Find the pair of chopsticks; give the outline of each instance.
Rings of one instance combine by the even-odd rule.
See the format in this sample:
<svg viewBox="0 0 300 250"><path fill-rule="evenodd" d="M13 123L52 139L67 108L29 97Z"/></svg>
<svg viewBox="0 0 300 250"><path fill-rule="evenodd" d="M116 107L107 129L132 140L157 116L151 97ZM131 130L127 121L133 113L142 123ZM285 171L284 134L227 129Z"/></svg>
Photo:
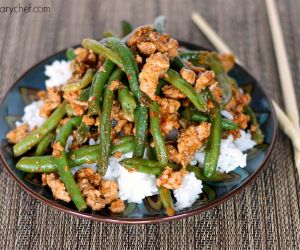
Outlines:
<svg viewBox="0 0 300 250"><path fill-rule="evenodd" d="M285 113L273 99L272 101L280 126L285 133L292 141L294 149L294 158L296 167L298 172L299 179L300 181L300 139L299 116L294 88L286 50L284 43L281 26L279 20L277 9L274 0L265 0L267 9L274 47L278 67L285 106L287 112ZM219 52L224 53L233 53L226 44L205 20L199 14L194 12L190 15L193 21L204 35L205 35ZM235 60L241 65L240 59Z"/></svg>

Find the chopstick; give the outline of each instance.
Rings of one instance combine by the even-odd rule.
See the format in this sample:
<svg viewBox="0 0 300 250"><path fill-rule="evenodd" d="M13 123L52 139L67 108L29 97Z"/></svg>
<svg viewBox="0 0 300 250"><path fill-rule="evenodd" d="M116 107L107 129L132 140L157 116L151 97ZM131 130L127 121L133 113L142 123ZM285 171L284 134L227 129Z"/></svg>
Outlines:
<svg viewBox="0 0 300 250"><path fill-rule="evenodd" d="M299 114L292 76L289 64L281 26L280 23L275 1L273 0L265 0L269 21L272 37L277 63L280 79L281 87L283 94L283 98L287 114L298 132L300 131L299 124ZM296 147L294 144L294 153L295 163L298 173L300 182L300 150L295 148ZM292 140L293 134L291 138Z"/></svg>
<svg viewBox="0 0 300 250"><path fill-rule="evenodd" d="M296 167L298 172L299 179L300 181L300 152L298 149L298 141L300 137L299 132L299 124L293 123L279 106L273 99L272 102L280 125L282 129L291 140L293 144L294 148L294 158ZM199 29L210 41L219 52L224 53L232 53L231 49L225 43L217 34L205 20L198 13L194 12L191 14L191 18L196 25ZM297 112L297 106L295 111L295 108L290 107L289 109L292 115L292 112ZM284 69L286 70L280 72L285 73L283 72L289 71L289 68ZM296 122L297 115L292 119ZM285 87L282 81L282 89L286 88ZM286 52L281 55L287 57ZM289 99L289 95L287 99L286 97L285 99L287 103ZM284 77L280 77L281 80L285 79ZM280 65L280 60L277 64ZM289 125L286 125L287 120ZM287 133L287 129L290 131ZM294 95L294 92L291 94ZM293 105L289 104L285 104L288 105Z"/></svg>
<svg viewBox="0 0 300 250"><path fill-rule="evenodd" d="M299 115L293 82L287 55L286 49L283 38L282 29L279 20L277 9L275 5L275 0L265 0L269 21L273 42L278 68L283 95L283 99L285 104L286 112L288 116L293 122L295 126L299 127Z"/></svg>

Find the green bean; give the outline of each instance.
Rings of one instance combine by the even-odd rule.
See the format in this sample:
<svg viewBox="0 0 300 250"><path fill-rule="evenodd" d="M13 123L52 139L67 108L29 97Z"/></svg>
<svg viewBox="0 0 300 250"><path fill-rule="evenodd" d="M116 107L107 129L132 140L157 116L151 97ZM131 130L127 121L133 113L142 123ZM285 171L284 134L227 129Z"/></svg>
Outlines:
<svg viewBox="0 0 300 250"><path fill-rule="evenodd" d="M43 156L23 157L16 163L16 168L24 172L41 173L56 172L57 170L56 162L54 156L50 155L48 156ZM70 151L66 155L68 160L68 164L71 168L85 164L97 163L99 158L99 145L94 145L90 146L84 146L79 149ZM131 141L122 142L122 143L115 145L111 146L111 154L114 154L116 152L120 152L125 154L133 151L133 138L131 138Z"/></svg>
<svg viewBox="0 0 300 250"><path fill-rule="evenodd" d="M163 207L165 208L167 216L173 216L175 213L175 211L171 195L171 191L169 189L165 189L167 188L161 186L160 188L159 186L159 194L162 201Z"/></svg>
<svg viewBox="0 0 300 250"><path fill-rule="evenodd" d="M74 116L74 112L70 104L68 104L70 103L66 104L65 108L67 116L70 117Z"/></svg>
<svg viewBox="0 0 300 250"><path fill-rule="evenodd" d="M63 150L59 150L59 155L56 157L55 155L55 160L57 168L58 173L62 181L65 185L66 189L75 205L79 211L83 211L87 208L86 204L82 196L79 188L76 183L74 178L70 170L70 168L68 164L67 157L66 153L64 149L65 148L67 140L67 139L72 132L74 128L75 127L79 126L80 122L81 124L82 118L80 117L75 117L71 119L70 119L61 129L59 134L56 137L55 143L59 143L63 148Z"/></svg>
<svg viewBox="0 0 300 250"><path fill-rule="evenodd" d="M248 116L249 114L250 119L250 123L252 123L255 127L256 125L256 130L252 131L251 131L254 142L255 140L257 144L262 144L264 141L264 136L260 128L259 122L258 122L254 112L253 111L249 105L247 105L244 107L244 111Z"/></svg>
<svg viewBox="0 0 300 250"><path fill-rule="evenodd" d="M237 124L230 120L225 118L222 118L221 122L221 126L223 130L237 130L239 128ZM209 117L205 116L207 115L202 114L199 112L193 112L191 116L191 120L197 122L205 122L209 121Z"/></svg>
<svg viewBox="0 0 300 250"><path fill-rule="evenodd" d="M125 113L129 114L133 114L134 111L137 105L135 100L134 98L126 86L122 85L118 90L118 99L121 104L122 108L123 109Z"/></svg>
<svg viewBox="0 0 300 250"><path fill-rule="evenodd" d="M151 105L150 106L150 127L154 142L157 155L159 162L163 165L167 165L168 161L168 156L166 147L160 128L160 119L159 106L157 102L158 101L153 101Z"/></svg>
<svg viewBox="0 0 300 250"><path fill-rule="evenodd" d="M66 52L66 56L69 61L71 61L75 59L77 55L75 54L75 50L73 48L69 48Z"/></svg>
<svg viewBox="0 0 300 250"><path fill-rule="evenodd" d="M200 62L200 53L195 51L189 51L185 52L180 52L179 54L181 58L189 61L194 61L198 63Z"/></svg>
<svg viewBox="0 0 300 250"><path fill-rule="evenodd" d="M146 98L142 93L139 86L138 75L138 68L131 50L119 39L115 38L108 38L102 41L107 45L108 49L109 48L118 55L122 62L124 66L124 71L126 74L129 82L130 88L133 94L137 99L140 103L141 103L145 102L145 98Z"/></svg>
<svg viewBox="0 0 300 250"><path fill-rule="evenodd" d="M113 154L117 152L120 152L124 154L128 153L133 151L134 147L134 144L133 139L132 141L124 142L116 145L112 145L111 148L111 154Z"/></svg>
<svg viewBox="0 0 300 250"><path fill-rule="evenodd" d="M51 115L41 127L31 133L18 143L13 146L13 152L16 157L21 155L25 153L40 142L45 136L55 128L64 116L66 114L65 107L66 103L62 103Z"/></svg>
<svg viewBox="0 0 300 250"><path fill-rule="evenodd" d="M104 33L103 31L103 36L104 38L113 37L118 37L116 34L110 31L105 31Z"/></svg>
<svg viewBox="0 0 300 250"><path fill-rule="evenodd" d="M77 82L72 83L64 85L62 88L63 91L65 92L69 92L83 89L85 88L92 82L95 72L93 69L88 69L82 79Z"/></svg>
<svg viewBox="0 0 300 250"><path fill-rule="evenodd" d="M164 85L168 84L164 79L160 79L159 82L159 83L156 89L155 95L159 95L158 96L162 94L162 90L161 90Z"/></svg>
<svg viewBox="0 0 300 250"><path fill-rule="evenodd" d="M134 139L134 143L133 156L139 158L143 158L144 154L145 147L147 139L148 129L148 108L145 106L140 105L137 109L136 109L134 117L135 121L135 128L136 130Z"/></svg>
<svg viewBox="0 0 300 250"><path fill-rule="evenodd" d="M128 21L124 20L122 21L121 22L122 32L122 36L124 37L131 33L133 29L132 26Z"/></svg>
<svg viewBox="0 0 300 250"><path fill-rule="evenodd" d="M121 137L119 141L119 142L116 143L117 146L118 144L130 141L134 141L133 140L134 137L131 135L127 135L122 137Z"/></svg>
<svg viewBox="0 0 300 250"><path fill-rule="evenodd" d="M84 89L80 92L80 94L78 100L81 101L88 101L91 87L89 87Z"/></svg>
<svg viewBox="0 0 300 250"><path fill-rule="evenodd" d="M84 39L82 42L82 46L87 49L92 50L94 53L103 55L105 57L117 65L117 66L123 70L124 70L124 67L123 63L118 54L117 54L110 49L101 44L97 41L92 39Z"/></svg>
<svg viewBox="0 0 300 250"><path fill-rule="evenodd" d="M221 138L221 116L220 107L218 103L214 100L212 99L213 104L213 108L210 110L210 114L211 128L210 134L206 148L206 152L204 162L204 175L207 177L211 177L215 173L217 166L220 152Z"/></svg>
<svg viewBox="0 0 300 250"><path fill-rule="evenodd" d="M110 84L115 80L119 80L121 76L122 72L118 67L113 73L110 78L108 82L108 85L105 90L104 93L102 108L102 112L100 116L100 148L99 155L98 172L102 174L103 175L105 175L108 165L108 160L110 148L110 142L111 124L110 117L113 103L114 95L114 91L110 89Z"/></svg>
<svg viewBox="0 0 300 250"><path fill-rule="evenodd" d="M76 142L80 145L81 145L87 140L87 136L90 130L90 126L85 124L86 123L82 122L81 123L78 128L77 131L77 133L75 135Z"/></svg>
<svg viewBox="0 0 300 250"><path fill-rule="evenodd" d="M40 156L44 154L45 154L46 151L49 145L50 145L54 138L54 135L51 133L50 133L44 137L38 144L36 148L35 154L33 155L38 156Z"/></svg>
<svg viewBox="0 0 300 250"><path fill-rule="evenodd" d="M216 75L216 77L218 81L218 86L222 87L223 93L221 103L222 106L226 105L230 100L232 96L231 82L231 78L228 75L224 68L222 63L219 59L217 54L213 52L205 52L203 58L204 62L213 70Z"/></svg>
<svg viewBox="0 0 300 250"><path fill-rule="evenodd" d="M160 16L156 17L156 18L154 22L154 27L156 31L162 34L165 32L166 21L166 17L164 16Z"/></svg>
<svg viewBox="0 0 300 250"><path fill-rule="evenodd" d="M189 165L188 164L187 169L190 172L194 172L196 177L197 178L201 180L206 182L209 181L221 181L228 176L228 174L217 171L211 176L209 177L207 177L204 175L203 168L197 166L193 166Z"/></svg>
<svg viewBox="0 0 300 250"><path fill-rule="evenodd" d="M55 156L50 155L48 156L39 156L27 157L23 157L17 162L16 167L19 171L20 170L24 172L37 173L47 173L56 172L57 170L56 161L54 157Z"/></svg>
<svg viewBox="0 0 300 250"><path fill-rule="evenodd" d="M178 56L174 58L173 59L171 62L171 67L176 70L179 71L183 68L188 68L184 62L181 58L182 57Z"/></svg>
<svg viewBox="0 0 300 250"><path fill-rule="evenodd" d="M178 89L189 98L189 99L195 106L199 111L207 111L207 105L203 97L199 94L195 92L195 91L190 84L180 77L178 73L175 71L171 69L169 69L166 74L167 75L163 78L177 89Z"/></svg>
<svg viewBox="0 0 300 250"><path fill-rule="evenodd" d="M151 160L144 159L132 158L126 158L128 159L121 160L120 163L121 164L125 167L128 168L135 166L139 166L139 165L148 167L153 168L160 168L162 170L164 167L160 162Z"/></svg>
<svg viewBox="0 0 300 250"><path fill-rule="evenodd" d="M89 107L88 111L89 115L95 115L100 114L100 104L104 87L115 66L110 60L106 59L102 67L98 70L93 79L89 95Z"/></svg>
<svg viewBox="0 0 300 250"><path fill-rule="evenodd" d="M131 165L125 165L121 163L123 162L119 163L125 167L125 168L129 170L129 171L133 169L139 172L152 175L159 176L161 174L162 170L162 168L160 167L152 167L141 165L135 165L129 166Z"/></svg>

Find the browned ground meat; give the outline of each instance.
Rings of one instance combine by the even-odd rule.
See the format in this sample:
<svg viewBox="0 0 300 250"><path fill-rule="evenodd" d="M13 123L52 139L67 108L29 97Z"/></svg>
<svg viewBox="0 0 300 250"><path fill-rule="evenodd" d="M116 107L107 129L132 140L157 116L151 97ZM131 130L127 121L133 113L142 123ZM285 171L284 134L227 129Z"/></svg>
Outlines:
<svg viewBox="0 0 300 250"><path fill-rule="evenodd" d="M109 208L112 213L121 213L125 210L125 206L124 202L120 199L117 200L112 202Z"/></svg>
<svg viewBox="0 0 300 250"><path fill-rule="evenodd" d="M84 101L80 101L78 100L80 93L79 91L73 91L71 92L65 92L63 96L67 101L69 101L71 107L74 113L74 115L79 116L83 115L86 110L87 110L88 106L88 102Z"/></svg>
<svg viewBox="0 0 300 250"><path fill-rule="evenodd" d="M165 96L169 98L178 99L182 99L187 97L179 90L173 86L171 85L166 85L162 87L162 91Z"/></svg>
<svg viewBox="0 0 300 250"><path fill-rule="evenodd" d="M92 210L97 211L98 211L104 208L107 203L103 197L101 196L101 192L99 189L101 178L99 174L98 173L94 173L92 169L90 168L82 168L76 172L75 176L77 183L77 184L82 194L85 199L88 206L92 208Z"/></svg>
<svg viewBox="0 0 300 250"><path fill-rule="evenodd" d="M133 119L127 115L121 110L121 106L119 102L120 101L114 100L112 109L111 114L111 118L110 116L113 125L112 128L111 133L111 137L112 139L116 139L119 132L123 131L126 135L132 135L133 133L133 122L132 124Z"/></svg>
<svg viewBox="0 0 300 250"><path fill-rule="evenodd" d="M195 87L194 87L197 92L200 92L204 88L208 86L210 86L216 83L215 77L215 73L212 71L206 71L201 74L200 75L196 81Z"/></svg>
<svg viewBox="0 0 300 250"><path fill-rule="evenodd" d="M59 158L61 156L61 152L65 149L64 148L60 143L61 142L57 142L52 145L53 150L52 155L57 158Z"/></svg>
<svg viewBox="0 0 300 250"><path fill-rule="evenodd" d="M182 178L183 176L181 171L175 171L171 168L170 167L166 167L165 169L159 177L157 178L156 183L158 187L162 186L168 189L172 189L173 190L179 188L182 182Z"/></svg>
<svg viewBox="0 0 300 250"><path fill-rule="evenodd" d="M233 54L227 54L221 53L223 54L218 54L218 57L222 63L225 70L226 71L228 72L229 71L234 67L235 62L235 58Z"/></svg>
<svg viewBox="0 0 300 250"><path fill-rule="evenodd" d="M26 137L29 133L29 125L26 123L25 123L21 125L12 130L7 133L6 137L9 143L15 144L19 142Z"/></svg>
<svg viewBox="0 0 300 250"><path fill-rule="evenodd" d="M180 71L180 73L181 77L189 83L193 85L194 84L196 79L196 75L194 71L190 70L191 69L182 68Z"/></svg>
<svg viewBox="0 0 300 250"><path fill-rule="evenodd" d="M139 76L140 87L142 91L148 95L152 100L154 100L156 96L155 97L156 88L157 90L158 81L166 72L170 66L168 57L165 56L159 52L158 53L151 55L146 61Z"/></svg>
<svg viewBox="0 0 300 250"><path fill-rule="evenodd" d="M161 98L157 100L159 105L161 118L160 121L160 125L162 133L165 135L169 134L169 132L180 127L179 120L179 115L178 110L180 106L180 102L176 100L167 98Z"/></svg>
<svg viewBox="0 0 300 250"><path fill-rule="evenodd" d="M40 116L45 117L49 117L53 110L55 109L61 104L62 100L61 92L59 89L55 88L49 88L47 92L47 95L41 108L39 112Z"/></svg>
<svg viewBox="0 0 300 250"><path fill-rule="evenodd" d="M185 166L190 162L196 151L198 151L201 147L210 134L210 129L211 125L210 123L202 122L202 123L196 126L195 125L191 125L186 129L182 130L179 135L177 149L178 147L178 151L183 157L181 165Z"/></svg>
<svg viewBox="0 0 300 250"><path fill-rule="evenodd" d="M50 188L52 192L54 198L57 199L62 200L66 202L70 202L71 201L71 197L70 196L66 190L66 188L64 184L56 173L52 173L48 174L43 174L42 177L42 181L43 185L48 185Z"/></svg>
<svg viewBox="0 0 300 250"><path fill-rule="evenodd" d="M91 126L95 124L95 119L94 118L87 115L84 115L82 119L82 122L88 126Z"/></svg>
<svg viewBox="0 0 300 250"><path fill-rule="evenodd" d="M107 203L112 203L110 202L114 201L118 199L119 192L118 194L118 186L117 182L109 180L102 180L101 183L101 192L105 199Z"/></svg>
<svg viewBox="0 0 300 250"><path fill-rule="evenodd" d="M176 57L178 54L178 42L174 39L170 38L170 36L166 34L161 34L157 32L150 26L141 26L134 31L129 37L127 42L128 46L132 47L134 50L138 50L141 54L148 56L153 54L158 51L164 54L170 58Z"/></svg>
<svg viewBox="0 0 300 250"><path fill-rule="evenodd" d="M71 67L73 73L73 77L69 80L71 81L75 81L81 79L85 73L89 68L93 68L97 69L101 66L103 62L103 58L99 57L91 51L88 50L84 48L79 48L75 49L76 59L72 62Z"/></svg>

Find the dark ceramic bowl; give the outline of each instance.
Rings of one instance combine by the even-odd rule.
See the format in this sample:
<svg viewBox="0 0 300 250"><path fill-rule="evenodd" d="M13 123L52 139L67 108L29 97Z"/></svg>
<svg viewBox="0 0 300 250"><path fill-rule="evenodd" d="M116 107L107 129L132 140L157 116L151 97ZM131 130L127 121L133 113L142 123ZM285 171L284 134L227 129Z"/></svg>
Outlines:
<svg viewBox="0 0 300 250"><path fill-rule="evenodd" d="M60 201L54 200L50 190L41 186L37 177L17 170L15 166L18 159L13 157L11 145L7 144L6 133L14 127L14 122L22 116L24 106L37 99L36 95L37 91L45 88L44 83L46 79L44 72L45 65L50 64L55 60L65 59L66 50L63 50L35 65L20 77L7 93L1 104L0 111L0 141L1 145L0 149L1 159L4 165L10 174L21 188L37 199L55 208L73 215L88 219L105 222L134 224L139 223L154 223L173 220L197 214L218 205L222 203L241 191L255 179L267 165L275 140L277 128L277 123L273 108L270 100L255 79L244 69L237 65L233 69L230 74L238 83L240 87L251 94L252 98L251 106L255 112L261 125L261 128L265 136L265 140L263 144L252 149L249 153L247 159L247 165L244 169L239 168L227 175L222 181L216 182L208 182L204 183L204 192L199 199L190 208L182 210L171 217L166 216L154 197L146 199L142 204L127 204L125 212L121 215L115 215L111 214L106 210L95 213L91 211L78 212L73 204L68 204ZM181 42L183 46L193 50L201 50L201 47L187 43Z"/></svg>

